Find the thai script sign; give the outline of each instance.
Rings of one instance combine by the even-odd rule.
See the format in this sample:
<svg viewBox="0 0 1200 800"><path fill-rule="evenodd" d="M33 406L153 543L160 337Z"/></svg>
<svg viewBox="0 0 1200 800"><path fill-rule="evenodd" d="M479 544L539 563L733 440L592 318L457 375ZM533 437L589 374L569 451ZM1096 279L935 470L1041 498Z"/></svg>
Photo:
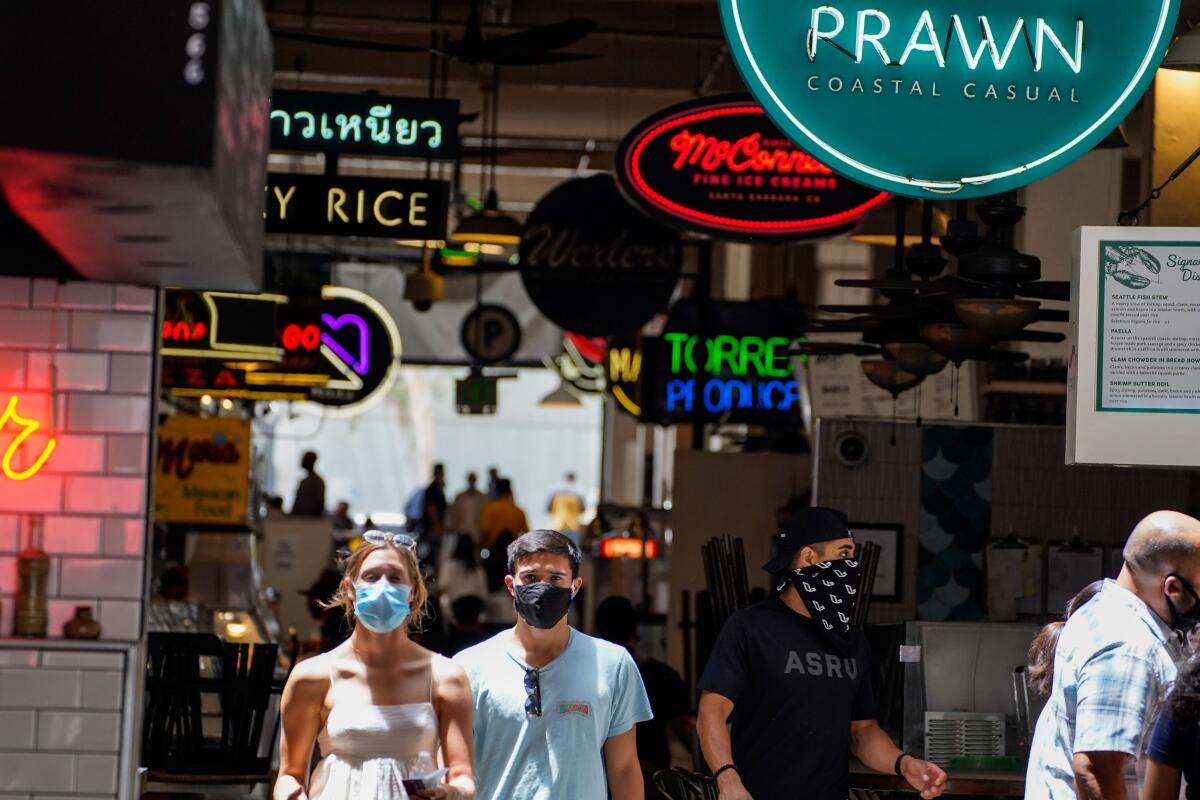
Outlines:
<svg viewBox="0 0 1200 800"><path fill-rule="evenodd" d="M719 0L727 39L747 87L783 133L836 172L875 188L915 197L978 197L1018 188L1064 167L1094 147L1121 122L1148 87L1171 39L1180 0L999 0L981 6L956 0L882 0L870 3L769 0Z"/></svg>
<svg viewBox="0 0 1200 800"><path fill-rule="evenodd" d="M275 150L289 150L427 159L456 159L459 154L459 103L455 100L389 97L367 94L346 94L289 90L274 90L271 100L271 147Z"/></svg>
<svg viewBox="0 0 1200 800"><path fill-rule="evenodd" d="M643 211L677 227L726 239L797 239L836 234L852 227L867 211L886 202L892 196L834 174L830 168L793 145L770 121L761 106L746 96L732 95L687 102L663 111L638 124L623 140L618 152L616 174L622 192Z"/></svg>

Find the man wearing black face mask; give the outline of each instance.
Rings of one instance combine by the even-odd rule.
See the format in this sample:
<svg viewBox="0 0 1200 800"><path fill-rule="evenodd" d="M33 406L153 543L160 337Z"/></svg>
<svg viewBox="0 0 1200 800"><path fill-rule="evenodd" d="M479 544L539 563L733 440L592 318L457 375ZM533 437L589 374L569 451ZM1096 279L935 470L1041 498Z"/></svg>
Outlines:
<svg viewBox="0 0 1200 800"><path fill-rule="evenodd" d="M1105 580L1100 592L1073 613L1063 627L1055 650L1052 694L1038 721L1026 781L1027 796L1052 800L1124 800L1138 796L1138 771L1146 751L1148 729L1169 687L1175 681L1183 634L1200 620L1200 521L1180 513L1162 510L1146 517L1132 531L1123 549L1124 565L1116 581Z"/></svg>
<svg viewBox="0 0 1200 800"><path fill-rule="evenodd" d="M946 775L939 767L900 752L877 724L867 677L870 656L863 632L850 630L859 570L846 516L829 508L806 508L795 514L779 537L779 553L763 567L787 586L777 597L738 613L725 623L700 682L699 731L704 756L718 783L722 800L844 800L848 796L849 758L851 752L872 769L900 774L925 798L937 797L945 788Z"/></svg>
<svg viewBox="0 0 1200 800"><path fill-rule="evenodd" d="M455 659L467 672L473 689L477 800L607 800L643 800L644 794L636 747L635 724L651 719L649 702L636 664L626 648L586 635L570 627L566 618L570 603L582 585L579 548L568 537L556 531L538 530L521 536L509 546L507 585L519 617L515 627L458 654Z"/></svg>

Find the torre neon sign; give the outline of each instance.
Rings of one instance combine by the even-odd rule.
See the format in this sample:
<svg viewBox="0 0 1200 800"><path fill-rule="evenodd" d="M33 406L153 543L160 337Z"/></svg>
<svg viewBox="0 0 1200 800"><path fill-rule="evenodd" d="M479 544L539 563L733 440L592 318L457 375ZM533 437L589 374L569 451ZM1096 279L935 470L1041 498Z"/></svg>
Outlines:
<svg viewBox="0 0 1200 800"><path fill-rule="evenodd" d="M800 405L800 393L788 352L790 340L785 337L733 336L723 335L707 338L685 333L666 333L663 337L669 352L669 377L665 384L664 410L669 414L689 414L702 409L707 413L793 411Z"/></svg>
<svg viewBox="0 0 1200 800"><path fill-rule="evenodd" d="M14 481L24 481L34 476L44 467L57 445L57 440L52 435L42 450L25 469L21 470L13 466L13 461L27 440L43 427L39 421L22 417L18 411L20 398L11 395L0 417L0 433L6 433L11 428L19 429L0 457L0 469L4 476Z"/></svg>

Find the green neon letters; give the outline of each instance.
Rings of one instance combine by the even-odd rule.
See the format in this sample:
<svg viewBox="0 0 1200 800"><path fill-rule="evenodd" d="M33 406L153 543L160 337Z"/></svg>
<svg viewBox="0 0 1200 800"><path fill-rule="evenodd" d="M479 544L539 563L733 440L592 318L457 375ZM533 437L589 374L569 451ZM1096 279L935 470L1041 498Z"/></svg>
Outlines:
<svg viewBox="0 0 1200 800"><path fill-rule="evenodd" d="M967 199L1015 189L1057 171L1088 152L1121 122L1147 89L1168 47L1179 10L1179 0L990 0L985 5L964 0L810 0L719 0L727 40L745 83L776 125L798 145L837 172L865 185L911 197Z"/></svg>
<svg viewBox="0 0 1200 800"><path fill-rule="evenodd" d="M794 374L787 351L790 343L786 337L731 336L723 335L703 339L695 335L683 333L664 333L664 339L670 346L670 369L673 376L685 373L719 376L730 374L737 377L789 378Z"/></svg>

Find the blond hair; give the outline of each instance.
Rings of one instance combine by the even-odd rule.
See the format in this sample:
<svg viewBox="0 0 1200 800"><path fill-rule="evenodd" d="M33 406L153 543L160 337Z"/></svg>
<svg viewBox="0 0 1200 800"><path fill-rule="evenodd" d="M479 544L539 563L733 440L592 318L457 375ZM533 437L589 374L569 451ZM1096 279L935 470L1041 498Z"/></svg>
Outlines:
<svg viewBox="0 0 1200 800"><path fill-rule="evenodd" d="M342 608L347 621L353 623L354 617L355 596L353 590L347 591L347 579L351 587L360 573L364 562L370 554L388 546L398 553L410 580L411 590L409 600L411 611L405 623L408 631L419 629L426 617L426 606L428 599L428 591L415 552L409 548L381 542L365 542L338 563L344 578L334 595L327 601L320 604L324 609Z"/></svg>

